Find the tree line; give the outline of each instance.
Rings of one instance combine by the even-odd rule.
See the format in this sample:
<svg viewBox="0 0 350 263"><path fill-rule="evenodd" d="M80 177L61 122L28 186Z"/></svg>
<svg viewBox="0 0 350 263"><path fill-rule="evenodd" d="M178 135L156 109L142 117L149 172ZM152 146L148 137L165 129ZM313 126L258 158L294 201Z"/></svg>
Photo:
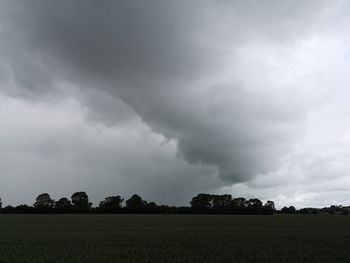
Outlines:
<svg viewBox="0 0 350 263"><path fill-rule="evenodd" d="M125 200L119 195L106 197L97 207L93 207L86 192L75 192L70 199L63 197L58 200L53 200L48 193L43 193L37 196L32 206L24 204L15 207L11 206L2 207L2 203L0 198L0 213L90 213L180 213L189 214L193 213L200 214L272 214L276 211L274 201L267 201L265 204L260 200L256 198L252 199L246 199L242 197L238 198L234 198L228 194L219 195L207 194L201 193L191 199L190 206L176 206L158 205L154 202L149 202L143 199L137 194L132 195L129 199Z"/></svg>
<svg viewBox="0 0 350 263"><path fill-rule="evenodd" d="M256 198L246 199L242 197L234 198L229 194L218 195L201 193L192 198L190 202L190 206L179 206L181 207L162 205L158 205L154 202L149 202L143 199L137 194L132 195L129 199L125 200L119 195L106 197L98 206L93 207L86 192L75 192L70 199L64 197L54 201L48 193L39 194L32 206L24 204L15 207L11 206L2 207L2 202L0 197L0 213L97 213L136 213L163 214L167 213L172 214L272 214L276 213L291 214L312 214L323 213L348 215L350 210L350 206L334 205L322 208L302 208L298 210L293 206L285 207L279 210L276 210L274 201L267 201L265 204L260 200Z"/></svg>

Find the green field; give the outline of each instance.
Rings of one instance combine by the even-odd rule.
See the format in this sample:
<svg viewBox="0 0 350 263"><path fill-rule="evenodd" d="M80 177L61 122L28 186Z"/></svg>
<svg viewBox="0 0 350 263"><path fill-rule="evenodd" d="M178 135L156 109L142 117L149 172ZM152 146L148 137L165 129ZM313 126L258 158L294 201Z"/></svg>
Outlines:
<svg viewBox="0 0 350 263"><path fill-rule="evenodd" d="M350 262L350 216L332 215L284 215L262 216L196 215L0 215L0 262Z"/></svg>

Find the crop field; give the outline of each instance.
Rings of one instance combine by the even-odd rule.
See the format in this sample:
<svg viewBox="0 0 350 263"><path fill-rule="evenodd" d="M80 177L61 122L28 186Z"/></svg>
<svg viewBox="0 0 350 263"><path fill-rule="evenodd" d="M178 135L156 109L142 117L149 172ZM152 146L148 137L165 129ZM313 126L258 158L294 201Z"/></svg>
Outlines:
<svg viewBox="0 0 350 263"><path fill-rule="evenodd" d="M350 262L350 216L334 215L275 215L271 216L207 215L0 215L0 262Z"/></svg>

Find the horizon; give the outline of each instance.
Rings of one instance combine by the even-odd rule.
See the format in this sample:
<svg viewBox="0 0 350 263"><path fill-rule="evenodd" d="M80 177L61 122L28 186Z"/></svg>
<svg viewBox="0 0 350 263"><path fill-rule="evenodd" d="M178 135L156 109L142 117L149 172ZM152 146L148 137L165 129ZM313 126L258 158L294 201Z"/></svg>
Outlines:
<svg viewBox="0 0 350 263"><path fill-rule="evenodd" d="M71 201L71 195L62 196L55 198L48 193L44 192L39 194L34 198L32 204L28 201L17 204L11 204L3 202L3 198L0 198L0 205L1 203L3 208L10 207L14 207L24 205L26 205L30 207L34 206L35 201L36 197L37 197L43 194L48 194L51 198L53 203L62 198L66 198ZM125 201L135 195L139 195L136 192L127 197L125 196L120 196L116 194L115 195L107 196L100 200L94 201L90 199L89 193L82 191L77 191L71 194L83 192L87 194L89 198L89 202L91 203L91 208L98 208L100 204L105 198L118 196L122 198L121 205L123 207L125 207ZM338 204L330 204L326 206L313 206L306 207L290 205L294 207L298 210L305 208L313 208L318 209L325 208L333 206L346 207L350 207L350 205ZM164 203L159 203L155 202L157 206L180 207L191 207L190 199L187 204L180 204L178 205L174 204L172 205ZM289 206L283 206L276 204L273 200L261 200L263 204L265 204L270 201L273 202L277 210L281 210L283 208ZM254 198L261 199L257 197L251 197L247 198L243 196L232 196L232 199L238 198L242 198L247 201L250 199L256 199ZM149 203L153 203L153 200L143 200ZM204 193L205 194L214 195L218 195L215 193ZM203 193L196 193L198 194L193 195L191 199L198 195ZM1 204L0 208L1 209Z"/></svg>

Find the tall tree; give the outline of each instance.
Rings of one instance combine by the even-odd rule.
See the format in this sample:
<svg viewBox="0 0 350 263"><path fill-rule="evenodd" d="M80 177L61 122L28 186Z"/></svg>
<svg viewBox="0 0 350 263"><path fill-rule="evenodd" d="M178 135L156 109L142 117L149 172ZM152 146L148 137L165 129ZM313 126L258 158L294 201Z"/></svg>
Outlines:
<svg viewBox="0 0 350 263"><path fill-rule="evenodd" d="M71 198L73 206L73 209L76 211L87 211L91 209L92 203L89 202L89 199L87 194L85 193L87 192L77 192L73 194Z"/></svg>
<svg viewBox="0 0 350 263"><path fill-rule="evenodd" d="M234 198L232 201L232 206L235 208L244 208L246 203L246 199L242 197L238 198Z"/></svg>
<svg viewBox="0 0 350 263"><path fill-rule="evenodd" d="M228 209L232 204L232 196L229 194L225 194L223 195L217 195L213 196L213 208L216 209Z"/></svg>
<svg viewBox="0 0 350 263"><path fill-rule="evenodd" d="M126 201L126 205L127 209L131 210L131 211L144 209L147 205L147 201L143 200L139 195L135 194L134 194L127 200Z"/></svg>
<svg viewBox="0 0 350 263"><path fill-rule="evenodd" d="M54 202L54 208L55 208L57 212L65 213L70 212L71 208L72 208L72 204L71 203L69 199L68 201L68 199L64 197L65 198L60 198L58 201Z"/></svg>
<svg viewBox="0 0 350 263"><path fill-rule="evenodd" d="M34 206L34 208L41 210L47 210L52 208L53 206L53 201L48 193L42 193L44 194L40 194L36 199L36 201L33 206Z"/></svg>
<svg viewBox="0 0 350 263"><path fill-rule="evenodd" d="M123 198L122 198L119 196L109 196L111 197L106 197L104 201L101 201L99 205L100 211L105 212L116 212L120 210L122 206Z"/></svg>
<svg viewBox="0 0 350 263"><path fill-rule="evenodd" d="M275 209L275 203L272 201L269 200L265 203L264 208L269 209L274 211Z"/></svg>
<svg viewBox="0 0 350 263"><path fill-rule="evenodd" d="M213 196L209 194L206 194L202 193L192 198L191 202L190 202L192 209L202 211L208 210L212 208L213 206Z"/></svg>
<svg viewBox="0 0 350 263"><path fill-rule="evenodd" d="M294 206L289 206L291 207L283 207L281 210L282 213L296 213L296 210Z"/></svg>
<svg viewBox="0 0 350 263"><path fill-rule="evenodd" d="M259 209L263 207L263 205L262 201L256 198L252 199L248 199L250 200L246 201L246 207L248 208L255 209Z"/></svg>

